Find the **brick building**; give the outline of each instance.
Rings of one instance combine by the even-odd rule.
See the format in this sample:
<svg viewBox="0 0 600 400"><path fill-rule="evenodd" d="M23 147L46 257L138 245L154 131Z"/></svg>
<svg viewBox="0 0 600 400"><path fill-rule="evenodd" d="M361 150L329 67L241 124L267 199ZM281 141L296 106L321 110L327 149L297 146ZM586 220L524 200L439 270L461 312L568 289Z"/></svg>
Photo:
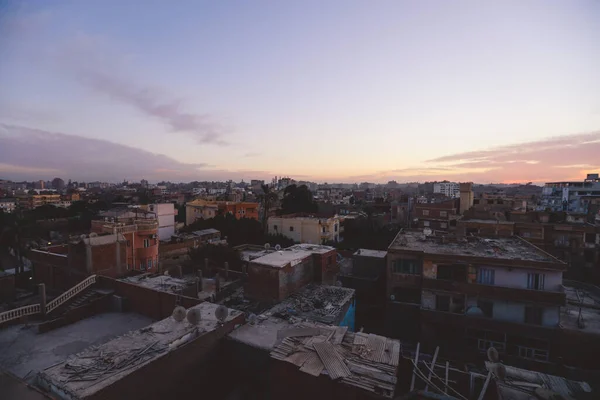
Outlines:
<svg viewBox="0 0 600 400"><path fill-rule="evenodd" d="M415 215L418 220L418 226L420 229L429 228L433 230L448 231L454 227L458 216L460 199L454 199L437 203L424 203L415 205Z"/></svg>

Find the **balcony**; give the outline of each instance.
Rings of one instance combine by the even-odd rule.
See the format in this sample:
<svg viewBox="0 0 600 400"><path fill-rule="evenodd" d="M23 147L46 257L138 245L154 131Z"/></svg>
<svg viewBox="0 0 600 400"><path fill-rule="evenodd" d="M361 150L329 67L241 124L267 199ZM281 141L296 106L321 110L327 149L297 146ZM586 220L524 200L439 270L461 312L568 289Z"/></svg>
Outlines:
<svg viewBox="0 0 600 400"><path fill-rule="evenodd" d="M566 294L562 291L547 291L513 288L491 285L485 285L474 283L452 281L448 280L428 279L423 279L422 285L423 289L436 290L459 293L474 296L480 296L484 298L525 302L541 303L560 306L566 305Z"/></svg>

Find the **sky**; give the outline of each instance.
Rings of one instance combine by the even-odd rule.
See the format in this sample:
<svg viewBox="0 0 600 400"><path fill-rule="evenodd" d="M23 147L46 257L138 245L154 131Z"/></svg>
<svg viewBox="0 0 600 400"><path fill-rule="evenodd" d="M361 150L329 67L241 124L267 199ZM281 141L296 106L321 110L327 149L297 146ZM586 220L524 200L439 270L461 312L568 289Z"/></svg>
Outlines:
<svg viewBox="0 0 600 400"><path fill-rule="evenodd" d="M537 182L584 179L585 173L600 172L600 27L600 2L594 0L416 1L312 1L238 1L66 0L24 2L0 0L0 179L62 179L114 181L130 180L169 181L267 179L277 175L320 182L401 182L442 180L487 182Z"/></svg>

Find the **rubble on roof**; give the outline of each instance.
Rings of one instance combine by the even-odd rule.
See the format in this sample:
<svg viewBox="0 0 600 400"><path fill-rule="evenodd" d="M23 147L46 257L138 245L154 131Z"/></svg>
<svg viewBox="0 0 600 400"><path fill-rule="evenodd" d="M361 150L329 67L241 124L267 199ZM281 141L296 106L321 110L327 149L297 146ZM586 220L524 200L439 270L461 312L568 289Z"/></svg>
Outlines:
<svg viewBox="0 0 600 400"><path fill-rule="evenodd" d="M401 345L399 341L372 334L347 332L347 327L335 327L309 323L296 324L296 326L271 353L271 358L291 363L297 366L301 372L315 376L326 375L333 380L381 395L389 398L393 397L396 384L396 375L401 349Z"/></svg>

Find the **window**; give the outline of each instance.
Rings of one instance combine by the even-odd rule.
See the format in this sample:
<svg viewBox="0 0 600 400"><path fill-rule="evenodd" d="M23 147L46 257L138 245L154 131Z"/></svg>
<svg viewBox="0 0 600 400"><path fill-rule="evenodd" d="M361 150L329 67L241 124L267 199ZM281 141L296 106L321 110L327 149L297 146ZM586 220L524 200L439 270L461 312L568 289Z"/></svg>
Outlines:
<svg viewBox="0 0 600 400"><path fill-rule="evenodd" d="M290 226L289 229L290 232L293 232L294 231L294 227L292 226Z"/></svg>
<svg viewBox="0 0 600 400"><path fill-rule="evenodd" d="M277 225L273 225L273 228L276 232L278 230L278 226Z"/></svg>
<svg viewBox="0 0 600 400"><path fill-rule="evenodd" d="M428 221L423 221L423 225L426 227L429 227L430 226L430 222Z"/></svg>
<svg viewBox="0 0 600 400"><path fill-rule="evenodd" d="M450 296L442 295L436 295L436 310L439 311L446 311L446 312L450 311Z"/></svg>
<svg viewBox="0 0 600 400"><path fill-rule="evenodd" d="M322 228L322 233L326 233L326 228L324 225Z"/></svg>
<svg viewBox="0 0 600 400"><path fill-rule="evenodd" d="M440 211L440 217L447 217L448 213L447 215L447 211Z"/></svg>
<svg viewBox="0 0 600 400"><path fill-rule="evenodd" d="M441 229L442 228L447 228L448 225L446 224L448 223L442 222L440 224Z"/></svg>
<svg viewBox="0 0 600 400"><path fill-rule="evenodd" d="M481 284L490 285L494 285L495 277L495 270L486 268L481 268L478 270L477 277L477 283Z"/></svg>
<svg viewBox="0 0 600 400"><path fill-rule="evenodd" d="M585 262L594 262L594 250L593 250L588 249L584 250L584 256Z"/></svg>
<svg viewBox="0 0 600 400"><path fill-rule="evenodd" d="M145 271L145 264L142 260L141 262L140 260L139 269L143 271L144 269Z"/></svg>
<svg viewBox="0 0 600 400"><path fill-rule="evenodd" d="M494 204L494 200L492 199L488 199L487 202L487 204Z"/></svg>
<svg viewBox="0 0 600 400"><path fill-rule="evenodd" d="M543 324L542 323L542 318L543 310L541 307L531 306L526 306L525 309L525 323L539 325Z"/></svg>
<svg viewBox="0 0 600 400"><path fill-rule="evenodd" d="M147 263L147 267L148 269L152 269L153 260L152 259L148 259Z"/></svg>
<svg viewBox="0 0 600 400"><path fill-rule="evenodd" d="M517 346L518 350L519 357L527 359L542 361L548 361L549 357L549 353L548 350L539 349L521 346Z"/></svg>
<svg viewBox="0 0 600 400"><path fill-rule="evenodd" d="M595 234L593 233L585 233L585 242L588 243L595 243Z"/></svg>
<svg viewBox="0 0 600 400"><path fill-rule="evenodd" d="M150 247L150 239L144 239L143 244L144 244L144 248Z"/></svg>
<svg viewBox="0 0 600 400"><path fill-rule="evenodd" d="M338 226L336 223L334 226L334 232L338 232Z"/></svg>
<svg viewBox="0 0 600 400"><path fill-rule="evenodd" d="M428 216L429 214L429 210L422 210L422 215L424 216Z"/></svg>
<svg viewBox="0 0 600 400"><path fill-rule="evenodd" d="M473 202L474 205L476 205L480 204L480 200L478 199L474 199Z"/></svg>
<svg viewBox="0 0 600 400"><path fill-rule="evenodd" d="M126 241L126 246L129 247L131 247L131 241L129 240Z"/></svg>
<svg viewBox="0 0 600 400"><path fill-rule="evenodd" d="M392 268L393 273L401 274L405 274L420 275L420 263L418 260L402 259L397 259L399 260L394 260Z"/></svg>
<svg viewBox="0 0 600 400"><path fill-rule="evenodd" d="M528 289L539 290L543 290L544 288L545 275L544 274L532 273L528 273L528 280L527 287Z"/></svg>
<svg viewBox="0 0 600 400"><path fill-rule="evenodd" d="M478 299L477 307L482 310L483 313L485 317L492 318L493 316L493 303L492 301L480 299L479 301Z"/></svg>
<svg viewBox="0 0 600 400"><path fill-rule="evenodd" d="M530 238L531 237L531 233L529 232L524 232L523 231L522 236L526 238Z"/></svg>

